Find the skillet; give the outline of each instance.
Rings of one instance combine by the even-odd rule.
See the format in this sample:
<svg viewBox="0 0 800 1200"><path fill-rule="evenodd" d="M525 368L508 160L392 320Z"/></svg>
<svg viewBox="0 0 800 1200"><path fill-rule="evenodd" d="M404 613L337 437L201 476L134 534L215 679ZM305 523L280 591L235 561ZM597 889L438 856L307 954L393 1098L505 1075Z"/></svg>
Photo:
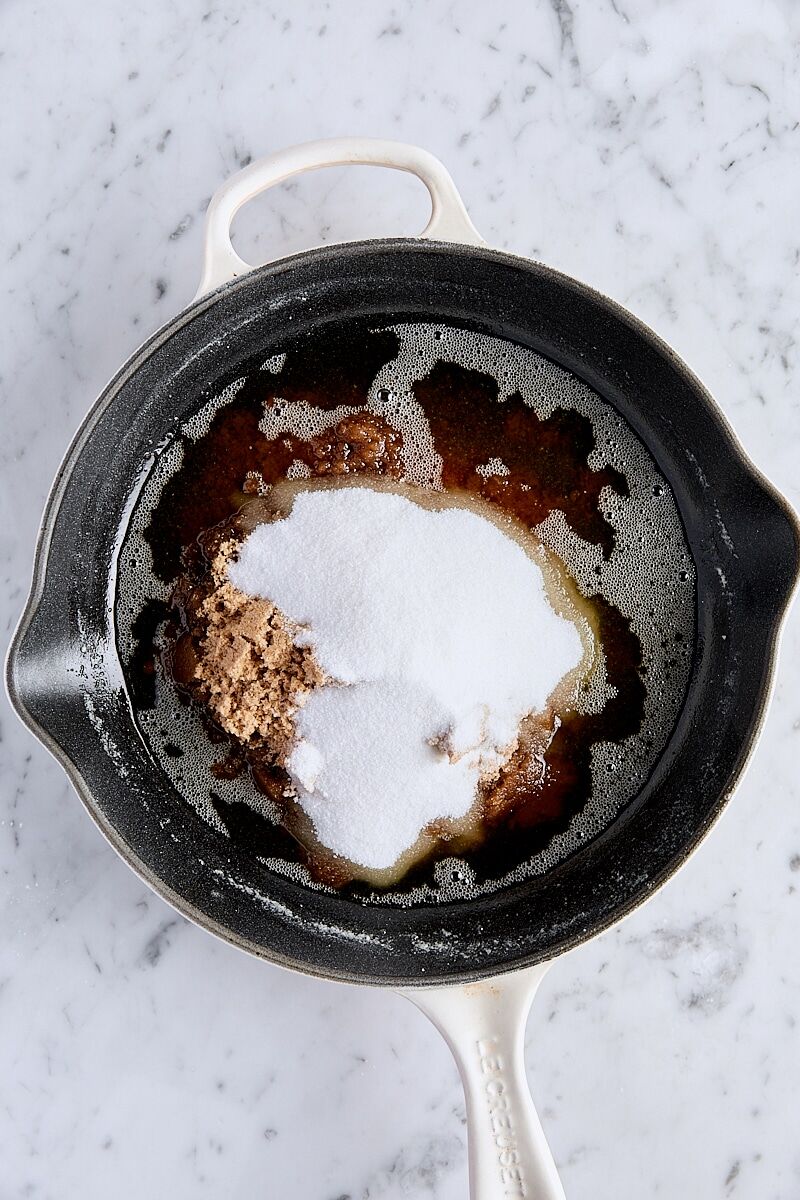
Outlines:
<svg viewBox="0 0 800 1200"><path fill-rule="evenodd" d="M154 335L123 366L86 417L58 473L42 520L30 595L9 653L7 680L11 700L23 721L64 766L86 808L120 856L180 913L238 947L282 966L334 980L399 988L436 1022L456 1055L468 1100L471 1193L477 1197L524 1196L552 1200L564 1195L525 1084L522 1050L527 1008L548 963L621 920L671 877L695 850L729 800L752 751L769 699L781 624L799 572L800 534L791 508L750 463L703 384L655 334L614 302L543 265L487 248L473 228L448 173L432 155L412 146L372 139L337 139L298 146L252 164L224 184L208 206L203 278L195 301ZM474 330L536 352L574 376L615 409L648 449L668 483L681 518L696 577L696 630L685 702L659 759L640 791L609 826L549 871L487 895L443 905L367 906L331 892L313 890L267 867L196 816L152 755L139 732L115 638L115 593L119 551L139 492L156 456L193 413L237 367L339 319L434 321ZM246 200L303 170L348 163L370 163L412 172L426 184L433 204L430 222L421 237L365 241L314 249L252 270L234 251L229 237L232 218Z"/></svg>

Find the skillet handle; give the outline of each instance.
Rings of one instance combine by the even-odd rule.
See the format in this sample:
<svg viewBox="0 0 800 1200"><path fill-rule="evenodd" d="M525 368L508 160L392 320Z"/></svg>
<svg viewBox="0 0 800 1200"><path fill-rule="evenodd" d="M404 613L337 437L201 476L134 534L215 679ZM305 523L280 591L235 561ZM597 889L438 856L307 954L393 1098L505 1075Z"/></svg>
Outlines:
<svg viewBox="0 0 800 1200"><path fill-rule="evenodd" d="M424 149L408 144L382 139L353 137L316 140L288 148L254 162L232 176L213 195L206 213L203 276L195 299L254 269L234 251L230 236L231 223L238 210L258 194L300 173L319 168L354 164L382 166L408 172L417 176L425 185L430 195L432 207L431 215L422 237L475 245L485 244L471 223L451 176L436 157Z"/></svg>
<svg viewBox="0 0 800 1200"><path fill-rule="evenodd" d="M529 1091L524 1067L524 1035L530 1004L549 964L542 965L468 985L408 989L402 992L433 1021L445 1038L458 1064L466 1097L471 1200L565 1200L565 1195Z"/></svg>

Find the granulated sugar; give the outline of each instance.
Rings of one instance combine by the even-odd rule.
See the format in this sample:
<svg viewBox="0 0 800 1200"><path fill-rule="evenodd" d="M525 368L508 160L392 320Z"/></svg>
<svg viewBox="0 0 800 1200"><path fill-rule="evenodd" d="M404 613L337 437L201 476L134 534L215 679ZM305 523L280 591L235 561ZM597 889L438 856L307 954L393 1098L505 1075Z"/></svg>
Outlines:
<svg viewBox="0 0 800 1200"><path fill-rule="evenodd" d="M296 782L302 806L312 820L319 841L351 861L372 869L390 868L433 819L457 820L466 816L475 799L476 773L467 756L454 761L430 740L449 724L449 714L418 684L392 678L336 688L326 687L313 693L295 721L301 739L287 765Z"/></svg>
<svg viewBox="0 0 800 1200"><path fill-rule="evenodd" d="M330 683L312 693L294 721L299 740L288 763L302 805L312 819L320 841L335 853L371 869L390 868L432 821L463 818L474 804L481 777L496 773L513 751L521 718L543 710L559 682L580 664L585 650L576 626L551 608L540 569L515 540L475 512L460 508L431 511L400 495L359 487L299 492L288 517L256 526L229 567L230 583L248 595L270 600L288 620L301 627L294 644L309 646Z"/></svg>

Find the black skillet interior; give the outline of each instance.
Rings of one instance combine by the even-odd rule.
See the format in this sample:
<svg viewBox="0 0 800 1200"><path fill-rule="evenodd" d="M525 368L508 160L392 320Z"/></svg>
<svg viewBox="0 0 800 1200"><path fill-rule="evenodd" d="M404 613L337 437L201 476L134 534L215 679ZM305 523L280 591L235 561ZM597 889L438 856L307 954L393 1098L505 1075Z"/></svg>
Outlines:
<svg viewBox="0 0 800 1200"><path fill-rule="evenodd" d="M402 240L353 244L314 251L260 269L197 304L166 327L133 357L104 393L77 438L55 486L45 521L32 598L11 653L10 692L25 720L66 766L89 810L128 862L181 911L244 949L304 971L363 982L409 984L474 978L549 958L612 923L642 901L681 864L720 812L748 756L766 703L780 622L798 572L800 541L792 513L746 460L704 389L664 345L626 313L580 284L537 265L485 250ZM384 910L308 889L272 872L196 817L150 757L132 719L113 646L111 610L115 554L136 484L154 450L218 384L256 353L277 353L288 337L345 314L391 320L437 320L473 328L530 347L576 374L619 410L649 448L675 493L697 569L698 634L688 698L677 726L646 787L607 831L546 875L492 896L445 906ZM86 678L97 681L86 700Z"/></svg>

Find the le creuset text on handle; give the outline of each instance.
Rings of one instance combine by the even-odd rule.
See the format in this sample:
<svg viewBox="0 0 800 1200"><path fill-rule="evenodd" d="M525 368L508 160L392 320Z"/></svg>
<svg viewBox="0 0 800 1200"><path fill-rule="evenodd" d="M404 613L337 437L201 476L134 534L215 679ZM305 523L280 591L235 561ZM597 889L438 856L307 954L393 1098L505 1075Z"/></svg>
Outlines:
<svg viewBox="0 0 800 1200"><path fill-rule="evenodd" d="M528 1087L524 1062L525 1027L532 999L549 965L545 964L468 985L408 989L402 993L420 1008L440 1030L456 1059L465 1092L468 1124L470 1191L472 1200L565 1200L565 1195Z"/></svg>

